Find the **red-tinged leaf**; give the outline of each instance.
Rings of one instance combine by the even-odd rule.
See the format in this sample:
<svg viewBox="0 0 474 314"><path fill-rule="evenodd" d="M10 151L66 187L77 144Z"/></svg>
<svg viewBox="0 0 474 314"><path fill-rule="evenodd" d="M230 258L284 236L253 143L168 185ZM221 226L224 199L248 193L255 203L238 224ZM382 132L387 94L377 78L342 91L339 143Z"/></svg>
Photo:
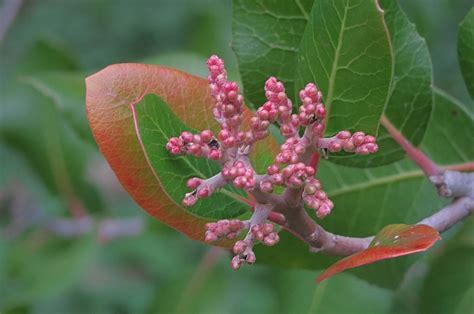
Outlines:
<svg viewBox="0 0 474 314"><path fill-rule="evenodd" d="M180 231L191 238L203 241L204 225L208 220L191 213L171 199L162 186L158 177L154 174L141 145L135 129L132 112L132 106L140 101L145 95L150 93L158 95L185 124L192 128L200 130L207 129L218 130L218 125L212 115L213 101L208 90L207 80L173 69L159 66L139 64L117 64L108 67L86 79L86 110L90 126L101 151L122 184L135 201L151 215L162 222ZM267 154L277 151L279 147L273 139L269 138L256 147L255 152L262 151L264 146Z"/></svg>
<svg viewBox="0 0 474 314"><path fill-rule="evenodd" d="M318 283L336 274L345 270L373 263L378 261L397 257L411 254L427 250L437 241L441 239L437 230L427 225L416 225L394 224L383 228L374 238L367 249L342 259L337 262L324 271L317 279Z"/></svg>

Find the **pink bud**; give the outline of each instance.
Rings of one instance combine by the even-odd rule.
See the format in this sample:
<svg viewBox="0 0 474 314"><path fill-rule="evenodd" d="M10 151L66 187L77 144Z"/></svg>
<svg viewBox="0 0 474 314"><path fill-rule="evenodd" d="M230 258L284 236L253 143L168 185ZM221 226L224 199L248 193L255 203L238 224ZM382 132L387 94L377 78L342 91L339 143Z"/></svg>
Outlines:
<svg viewBox="0 0 474 314"><path fill-rule="evenodd" d="M370 135L366 135L368 136L365 136L364 143L375 143L376 141L375 137Z"/></svg>
<svg viewBox="0 0 474 314"><path fill-rule="evenodd" d="M323 199L327 198L327 194L323 191L319 190L321 191L317 191L316 194L316 196L317 198L322 200Z"/></svg>
<svg viewBox="0 0 474 314"><path fill-rule="evenodd" d="M281 173L276 173L278 174L273 175L271 179L272 183L277 184L281 184L279 185L283 184L284 181L283 176Z"/></svg>
<svg viewBox="0 0 474 314"><path fill-rule="evenodd" d="M190 194L186 196L185 197L182 202L183 205L187 207L194 205L197 201L197 197L195 195L191 194Z"/></svg>
<svg viewBox="0 0 474 314"><path fill-rule="evenodd" d="M274 228L272 224L271 223L270 223L263 224L263 228L262 226L263 231L265 234L269 234L269 233L273 232L273 228Z"/></svg>
<svg viewBox="0 0 474 314"><path fill-rule="evenodd" d="M220 131L218 135L219 140L223 141L227 139L230 135L230 132L228 130L224 129Z"/></svg>
<svg viewBox="0 0 474 314"><path fill-rule="evenodd" d="M320 118L324 118L326 115L326 111L325 107L321 106L318 106L316 113L319 119Z"/></svg>
<svg viewBox="0 0 474 314"><path fill-rule="evenodd" d="M315 172L315 169L314 168L310 166L306 166L305 169L305 173L306 171L307 176L314 176Z"/></svg>
<svg viewBox="0 0 474 314"><path fill-rule="evenodd" d="M355 146L359 146L363 144L365 139L365 136L361 134L354 134L352 137L352 139L354 143ZM359 133L358 131L357 133Z"/></svg>
<svg viewBox="0 0 474 314"><path fill-rule="evenodd" d="M317 190L315 186L313 185L306 185L305 188L305 193L311 195L315 193L316 193Z"/></svg>
<svg viewBox="0 0 474 314"><path fill-rule="evenodd" d="M216 234L211 231L207 231L205 234L205 238L204 241L210 243L208 242L213 242L217 240L218 240L218 238Z"/></svg>
<svg viewBox="0 0 474 314"><path fill-rule="evenodd" d="M238 241L234 244L233 249L234 254L240 254L244 252L247 247L247 243L245 241L239 240L241 241Z"/></svg>
<svg viewBox="0 0 474 314"><path fill-rule="evenodd" d="M352 152L354 150L355 146L352 140L353 139L350 139L346 141L343 145L344 150L350 152Z"/></svg>
<svg viewBox="0 0 474 314"><path fill-rule="evenodd" d="M209 130L205 130L200 133L201 139L203 141L207 143L208 142L212 139L213 135L213 133Z"/></svg>
<svg viewBox="0 0 474 314"><path fill-rule="evenodd" d="M187 181L187 187L190 189L196 189L200 184L201 186L201 184L203 180L202 180L198 178L192 178Z"/></svg>
<svg viewBox="0 0 474 314"><path fill-rule="evenodd" d="M323 204L316 212L317 217L321 219L325 217L329 214L330 214L331 210L326 204Z"/></svg>
<svg viewBox="0 0 474 314"><path fill-rule="evenodd" d="M242 263L242 262L239 256L237 255L233 257L231 261L231 265L232 269L236 270L240 268Z"/></svg>
<svg viewBox="0 0 474 314"><path fill-rule="evenodd" d="M344 130L345 131L341 131L337 134L337 138L340 139L347 139L351 137L351 132Z"/></svg>
<svg viewBox="0 0 474 314"><path fill-rule="evenodd" d="M367 144L366 146L370 153L375 153L377 152L379 147L377 146L379 145L372 143Z"/></svg>
<svg viewBox="0 0 474 314"><path fill-rule="evenodd" d="M295 147L295 151L298 155L302 155L305 151L305 149L304 145L296 145Z"/></svg>
<svg viewBox="0 0 474 314"><path fill-rule="evenodd" d="M229 147L233 147L235 144L235 138L232 136L229 137L223 141L224 146Z"/></svg>
<svg viewBox="0 0 474 314"><path fill-rule="evenodd" d="M182 132L182 135L181 133L180 137L184 142L192 142L194 138L193 134L189 132L185 131L186 132Z"/></svg>
<svg viewBox="0 0 474 314"><path fill-rule="evenodd" d="M221 153L220 151L216 149L213 149L209 151L208 157L213 160L217 160L221 158Z"/></svg>
<svg viewBox="0 0 474 314"><path fill-rule="evenodd" d="M279 172L279 169L277 165L274 164L272 165L267 168L267 172L269 175L273 175Z"/></svg>
<svg viewBox="0 0 474 314"><path fill-rule="evenodd" d="M205 198L209 197L210 193L210 189L206 186L205 187L198 189L197 196L200 198Z"/></svg>
<svg viewBox="0 0 474 314"><path fill-rule="evenodd" d="M256 259L255 253L251 251L247 254L245 261L246 259L247 264L249 264L250 265L255 263Z"/></svg>
<svg viewBox="0 0 474 314"><path fill-rule="evenodd" d="M342 148L341 144L339 142L335 141L331 141L328 146L328 150L332 152L339 152Z"/></svg>

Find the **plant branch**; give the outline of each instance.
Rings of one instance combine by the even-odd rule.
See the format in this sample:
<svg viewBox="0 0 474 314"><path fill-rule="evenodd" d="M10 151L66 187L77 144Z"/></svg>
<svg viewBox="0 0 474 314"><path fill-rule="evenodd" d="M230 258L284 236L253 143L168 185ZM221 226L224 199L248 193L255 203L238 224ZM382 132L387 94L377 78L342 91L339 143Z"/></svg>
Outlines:
<svg viewBox="0 0 474 314"><path fill-rule="evenodd" d="M441 209L434 214L420 221L418 224L424 224L433 227L441 233L447 230L458 222L464 219L474 211L474 173L463 173L455 170L473 170L474 163L467 163L457 167L452 170L445 170L435 165L421 150L414 148L393 126L386 124L391 129L391 134L397 137L396 140L406 150L409 157L415 161L438 189L440 195L447 197L452 197L456 198L453 203ZM292 209L291 204L286 203L285 206L277 205L276 210L282 213L285 217L287 222L284 226L291 232L308 244L312 252L323 252L332 255L338 255L345 256L350 255L367 248L373 237L360 238L354 237L347 237L333 234L325 230L312 219L306 212L303 207L297 204Z"/></svg>
<svg viewBox="0 0 474 314"><path fill-rule="evenodd" d="M427 177L435 176L439 175L444 171L438 166L419 149L413 146L393 125L387 118L384 114L381 119L381 123L389 133L396 142L404 149L410 159L412 159L420 168L424 172Z"/></svg>
<svg viewBox="0 0 474 314"><path fill-rule="evenodd" d="M462 197L457 199L447 206L443 208L431 216L426 218L419 222L419 224L424 224L432 227L439 231L440 233L445 231L474 212L474 200L469 197Z"/></svg>
<svg viewBox="0 0 474 314"><path fill-rule="evenodd" d="M431 216L420 221L419 224L424 224L432 227L442 233L458 222L464 219L474 211L474 173L462 173L457 171L443 170L433 162L420 150L412 146L393 126L384 116L382 122L389 132L407 153L410 158L414 160L437 187L441 195L447 197L458 197L453 203L443 208ZM286 226L293 232L310 245L311 250L317 252L322 252L334 255L350 255L367 248L373 237L362 238L348 237L333 234L326 231L309 217L303 207L293 208L285 207L281 208L277 206L277 209L282 212L287 220ZM472 170L472 164L468 163L459 169L466 170Z"/></svg>
<svg viewBox="0 0 474 314"><path fill-rule="evenodd" d="M331 255L342 256L346 256L354 254L362 250L366 249L372 240L373 236L363 238L355 237L348 237L334 234L327 231L311 219L304 210L293 216L285 216L288 222L285 226L289 231L308 244L312 252L320 252ZM474 212L474 200L469 197L462 197L457 199L452 203L444 207L437 212L417 223L427 225L433 227L441 233L447 230Z"/></svg>

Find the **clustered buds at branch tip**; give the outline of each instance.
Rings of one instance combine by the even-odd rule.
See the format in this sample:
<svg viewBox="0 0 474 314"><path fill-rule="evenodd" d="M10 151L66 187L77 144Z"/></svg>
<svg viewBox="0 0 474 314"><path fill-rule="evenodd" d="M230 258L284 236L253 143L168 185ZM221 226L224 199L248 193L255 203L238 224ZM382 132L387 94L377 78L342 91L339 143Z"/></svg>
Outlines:
<svg viewBox="0 0 474 314"><path fill-rule="evenodd" d="M284 215L287 222L291 225L289 210L301 211L303 204L314 210L318 218L325 218L335 206L322 189L320 181L315 178L316 169L310 165L311 156L321 150L332 152L344 151L363 155L376 152L378 148L374 137L361 132L352 133L344 130L329 138L324 138L326 112L321 91L312 83L307 84L299 93L301 103L297 113L293 113L293 104L286 94L284 84L273 77L268 78L264 86L266 101L255 113L250 122L250 129L241 131L244 107L244 100L236 83L228 80L223 60L214 55L207 60L209 89L215 101L213 114L221 129L216 136L209 129L196 134L185 131L178 137L170 138L165 148L172 154L187 154L217 161L222 167L222 171L209 179L190 178L186 186L193 191L186 194L183 200L183 206L192 206L201 198L208 198L218 189L232 183L237 188L245 190L255 198L257 202L251 219L246 221L235 219L226 219L206 224L205 241L212 242L221 239L235 239L244 229L248 229L245 238L236 242L233 248L234 256L231 263L232 268L237 269L244 263L252 264L257 260L252 248L256 241L268 246L276 244L279 240L278 234L268 219L271 212L276 211ZM286 139L274 161L265 174L257 174L250 162L248 155L254 143L268 136L270 124L278 124L281 133ZM285 187L283 195L273 196L275 186ZM301 128L305 129L303 137L299 132ZM308 238L308 234L300 234L302 238Z"/></svg>
<svg viewBox="0 0 474 314"><path fill-rule="evenodd" d="M370 135L367 135L363 132L356 132L352 134L348 131L340 131L338 134L330 138L322 138L318 139L318 147L327 149L330 152L338 152L342 150L358 154L365 155L372 153L378 152L378 146L375 142L376 138Z"/></svg>

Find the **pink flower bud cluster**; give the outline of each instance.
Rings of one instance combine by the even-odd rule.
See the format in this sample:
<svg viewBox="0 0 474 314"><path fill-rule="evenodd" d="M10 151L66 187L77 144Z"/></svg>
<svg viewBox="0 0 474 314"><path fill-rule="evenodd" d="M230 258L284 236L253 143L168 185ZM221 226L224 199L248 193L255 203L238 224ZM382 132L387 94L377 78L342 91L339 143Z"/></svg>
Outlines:
<svg viewBox="0 0 474 314"><path fill-rule="evenodd" d="M280 164L297 163L300 159L304 153L306 149L301 139L294 137L289 137L281 147L280 153L275 157L276 164Z"/></svg>
<svg viewBox="0 0 474 314"><path fill-rule="evenodd" d="M304 186L307 179L313 177L315 173L315 169L311 166L307 166L303 163L299 162L287 166L280 171L277 165L271 165L267 170L268 175L265 179L260 182L260 188L262 192L267 193L273 193L273 185L285 185L291 188L299 188Z"/></svg>
<svg viewBox="0 0 474 314"><path fill-rule="evenodd" d="M247 227L248 229L248 224L240 220L236 219L229 220L225 218L224 220L220 220L216 222L207 223L205 227L206 228L205 239L206 242L213 242L221 238L234 239L241 231L243 229Z"/></svg>
<svg viewBox="0 0 474 314"><path fill-rule="evenodd" d="M326 193L322 189L320 181L314 178L309 178L306 182L304 189L303 195L303 199L307 206L315 211L318 218L323 218L331 213L331 211L334 206L333 202L328 198Z"/></svg>
<svg viewBox="0 0 474 314"><path fill-rule="evenodd" d="M315 211L317 218L325 218L335 206L322 189L321 183L315 178L316 168L317 163L318 149L322 149L332 152L346 151L364 155L377 152L378 148L374 137L361 132L342 131L329 138L322 138L325 128L326 109L322 101L322 94L313 83L307 84L299 93L301 104L296 114L292 113L293 105L286 93L284 85L274 77L270 77L265 83L265 92L266 102L260 107L250 121L250 129L240 130L243 117L244 101L237 84L228 80L223 60L213 54L207 62L209 72L208 78L211 94L216 101L213 113L221 128L216 137L209 129L197 134L183 132L180 136L169 139L166 147L172 154L186 154L218 160L223 170L214 176L205 180L194 178L188 179L187 186L194 191L187 193L183 201L184 206L190 206L196 203L198 199L208 197L216 190L231 182L235 187L246 190L253 195L257 203L251 220L225 219L206 224L205 241L210 242L222 239L235 239L243 229L249 229L245 239L236 242L233 247L234 256L231 263L232 268L237 269L244 263L255 264L256 258L253 248L256 241L268 246L278 243L279 237L272 224L267 222L273 210L277 210L279 205L292 203L300 207L302 202ZM269 135L269 128L272 123L279 124L281 134L287 139L281 146L273 164L268 167L266 174L257 175L249 161L248 154L255 141L260 140ZM284 193L276 197L266 196L261 193L273 193L275 185L287 187ZM300 127L305 127L304 135L300 136ZM260 191L254 191L257 182ZM292 219L288 216L282 219Z"/></svg>
<svg viewBox="0 0 474 314"><path fill-rule="evenodd" d="M193 134L189 132L185 131L178 137L170 138L166 146L167 150L174 154L188 154L193 155L197 157L206 157L213 160L217 160L221 158L222 154L219 143L214 137L213 133L209 130L205 130L198 134Z"/></svg>
<svg viewBox="0 0 474 314"><path fill-rule="evenodd" d="M256 257L254 252L249 247L247 243L243 241L238 241L234 246L234 253L236 252L235 249L237 246L237 251L242 251L242 253L236 253L236 255L232 258L231 263L231 267L235 270L239 269L244 262L250 265L254 264L256 260Z"/></svg>
<svg viewBox="0 0 474 314"><path fill-rule="evenodd" d="M375 137L370 135L365 135L365 133L360 131L353 134L348 131L340 131L336 136L329 138L322 138L318 140L318 147L327 149L331 152L338 152L342 150L349 152L353 152L357 154L365 155L377 152L378 148Z"/></svg>
<svg viewBox="0 0 474 314"><path fill-rule="evenodd" d="M302 104L299 108L299 113L298 117L300 122L302 126L307 126L317 121L323 121L326 115L326 111L325 106L321 103L322 97L322 93L317 89L316 85L312 83L308 83L299 93Z"/></svg>
<svg viewBox="0 0 474 314"><path fill-rule="evenodd" d="M260 190L264 193L265 193L269 194L273 192L273 186L276 185L283 185L284 183L283 175L280 172L279 167L275 164L272 165L267 168L267 175L264 180L263 179L260 183Z"/></svg>
<svg viewBox="0 0 474 314"><path fill-rule="evenodd" d="M245 165L242 161L234 161L236 162L226 164L222 171L222 176L228 181L232 181L235 187L248 190L253 190L256 184L254 176L255 174L254 170L250 167Z"/></svg>
<svg viewBox="0 0 474 314"><path fill-rule="evenodd" d="M279 81L274 77L270 77L265 83L265 95L267 100L257 111L257 118L263 122L267 121L268 123L279 121L281 134L285 137L291 137L296 135L299 127L299 123L297 115L292 114L292 101L287 97L283 83Z"/></svg>
<svg viewBox="0 0 474 314"><path fill-rule="evenodd" d="M225 148L230 148L235 147L240 144L244 142L246 139L246 134L243 132L239 131L234 133L224 126L226 125L224 122L222 130L218 133L218 138L224 147Z"/></svg>
<svg viewBox="0 0 474 314"><path fill-rule="evenodd" d="M286 167L282 169L281 173L283 177L285 183L288 187L293 188L298 188L303 187L307 179L313 177L315 173L315 169L311 166L307 166L303 163L297 163L295 164L291 164Z"/></svg>
<svg viewBox="0 0 474 314"><path fill-rule="evenodd" d="M257 224L252 226L250 230L254 240L257 240L261 242L265 245L268 246L272 246L278 243L279 242L279 238L278 234L274 229L274 225L270 223L264 223L262 224Z"/></svg>
<svg viewBox="0 0 474 314"><path fill-rule="evenodd" d="M209 197L212 193L213 191L211 187L204 183L205 181L199 178L192 178L187 181L187 187L194 190L193 192L189 193L186 194L184 200L183 198L182 204L187 207L189 207L193 205L197 202L197 200L201 198L205 198Z"/></svg>
<svg viewBox="0 0 474 314"><path fill-rule="evenodd" d="M214 54L207 61L209 75L208 76L208 80L212 96L217 101L213 111L214 116L221 125L221 131L219 134L219 138L227 148L234 147L240 144L245 138L245 134L238 131L242 120L243 105L244 101L236 82L227 81L227 74L224 65L224 61Z"/></svg>
<svg viewBox="0 0 474 314"><path fill-rule="evenodd" d="M273 246L279 242L279 238L278 233L274 231L274 226L270 223L263 223L254 225L250 228L248 237L246 239L242 240L236 242L233 247L233 251L235 255L231 262L231 267L234 269L239 269L242 263L252 264L256 262L256 257L252 249L255 241L259 241L263 244L269 246Z"/></svg>

